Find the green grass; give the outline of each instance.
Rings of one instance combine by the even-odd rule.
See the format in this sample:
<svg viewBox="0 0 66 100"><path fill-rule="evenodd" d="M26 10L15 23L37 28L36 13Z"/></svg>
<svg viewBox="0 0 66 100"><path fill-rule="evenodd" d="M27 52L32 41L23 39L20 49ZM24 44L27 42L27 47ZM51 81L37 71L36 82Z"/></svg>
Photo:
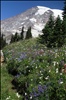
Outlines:
<svg viewBox="0 0 66 100"><path fill-rule="evenodd" d="M6 68L6 64L3 64L1 67L1 100L7 100L6 98L10 96L10 99L9 100L22 100L20 99L16 96L17 91L12 89L13 86L12 86L11 82L13 78L13 76L9 75Z"/></svg>

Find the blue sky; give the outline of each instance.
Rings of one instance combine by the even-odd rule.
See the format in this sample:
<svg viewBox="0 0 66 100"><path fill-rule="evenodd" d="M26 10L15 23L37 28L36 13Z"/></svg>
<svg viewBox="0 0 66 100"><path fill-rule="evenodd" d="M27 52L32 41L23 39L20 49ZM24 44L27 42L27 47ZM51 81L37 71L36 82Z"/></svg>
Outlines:
<svg viewBox="0 0 66 100"><path fill-rule="evenodd" d="M11 17L19 14L23 12L32 7L39 6L44 6L49 7L55 9L63 9L64 3L64 1L56 1L52 0L54 1L1 1L1 20L3 20Z"/></svg>

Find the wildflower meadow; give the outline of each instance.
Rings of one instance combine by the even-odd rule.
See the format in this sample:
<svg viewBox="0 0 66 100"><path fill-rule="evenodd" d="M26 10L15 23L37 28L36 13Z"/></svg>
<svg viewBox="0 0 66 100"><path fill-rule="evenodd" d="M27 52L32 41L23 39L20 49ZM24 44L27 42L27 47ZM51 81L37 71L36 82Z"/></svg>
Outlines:
<svg viewBox="0 0 66 100"><path fill-rule="evenodd" d="M11 44L3 49L4 55L5 57L6 69L9 75L11 75L12 78L10 83L11 83L13 87L11 88L14 89L16 92L16 96L19 98L15 100L65 100L66 100L66 46L64 45L60 48L50 48L48 49L45 45L39 44L36 41L36 39L27 39L29 40L20 41L16 43ZM1 99L4 100L12 100L11 95L7 98L5 95L5 99ZM14 100L16 99L12 99Z"/></svg>

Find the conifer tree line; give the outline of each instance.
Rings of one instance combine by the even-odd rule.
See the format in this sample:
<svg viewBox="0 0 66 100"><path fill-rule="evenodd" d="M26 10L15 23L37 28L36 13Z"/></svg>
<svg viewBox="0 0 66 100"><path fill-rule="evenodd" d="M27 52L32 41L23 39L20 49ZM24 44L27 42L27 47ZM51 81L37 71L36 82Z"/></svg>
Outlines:
<svg viewBox="0 0 66 100"><path fill-rule="evenodd" d="M11 42L9 43L17 42L15 41L23 40L24 38L24 28L23 26L20 34L20 36L16 31L15 35L12 34L11 38ZM25 39L28 39L32 38L31 27L29 27L26 33L26 35Z"/></svg>
<svg viewBox="0 0 66 100"><path fill-rule="evenodd" d="M40 38L39 37L39 42L46 45L48 47L59 47L63 46L66 42L66 0L64 3L63 15L62 13L63 17L63 20L61 20L59 16L55 19L57 20L54 20L53 16L51 14L47 23L48 24L46 24L44 29L42 30L43 34L39 36Z"/></svg>
<svg viewBox="0 0 66 100"><path fill-rule="evenodd" d="M3 33L2 35L0 31L0 50L7 44L5 38L4 40L4 36Z"/></svg>

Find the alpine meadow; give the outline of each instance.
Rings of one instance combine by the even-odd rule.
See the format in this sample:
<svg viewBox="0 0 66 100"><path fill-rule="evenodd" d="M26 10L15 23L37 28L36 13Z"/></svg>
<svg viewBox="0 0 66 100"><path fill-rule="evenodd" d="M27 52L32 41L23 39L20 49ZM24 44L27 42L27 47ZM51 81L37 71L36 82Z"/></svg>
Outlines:
<svg viewBox="0 0 66 100"><path fill-rule="evenodd" d="M2 33L0 37L1 45L0 44L1 56L1 60L0 58L1 66L1 100L66 100L66 2L65 0L63 11L61 10L55 9L51 9L47 7L38 6L30 9L23 13L8 19L1 21L1 33Z"/></svg>

